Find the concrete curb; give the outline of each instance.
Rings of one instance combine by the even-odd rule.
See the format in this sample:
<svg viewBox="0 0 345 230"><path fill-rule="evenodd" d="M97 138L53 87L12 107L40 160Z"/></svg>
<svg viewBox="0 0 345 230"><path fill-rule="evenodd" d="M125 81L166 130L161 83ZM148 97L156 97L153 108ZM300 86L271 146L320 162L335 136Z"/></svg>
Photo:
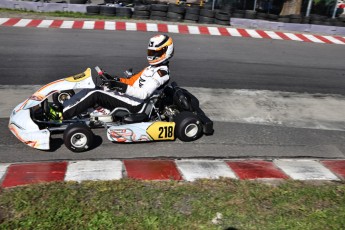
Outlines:
<svg viewBox="0 0 345 230"><path fill-rule="evenodd" d="M180 25L174 25L158 23L153 23L109 21L92 21L70 20L52 20L32 19L10 18L0 18L0 26L15 27L25 27L48 28L73 29L96 30L105 30L114 31L118 30L127 31L157 32L166 33L177 33L182 34L203 35L222 36L233 37L245 37L262 39L285 40L325 44L334 44L345 45L345 37L338 36L320 35L304 34L285 32L280 32L261 30L247 29L224 27L202 26Z"/></svg>
<svg viewBox="0 0 345 230"><path fill-rule="evenodd" d="M232 160L184 159L178 160L131 159L127 160L70 161L54 162L22 163L9 164L11 163L0 163L0 187L7 188L16 186L57 181L89 181L118 180L124 178L129 178L143 180L170 180L187 181L192 182L198 179L208 179L229 178L243 180L283 180L287 179L307 181L311 180L320 181L345 181L345 160L291 159L259 160L244 159Z"/></svg>

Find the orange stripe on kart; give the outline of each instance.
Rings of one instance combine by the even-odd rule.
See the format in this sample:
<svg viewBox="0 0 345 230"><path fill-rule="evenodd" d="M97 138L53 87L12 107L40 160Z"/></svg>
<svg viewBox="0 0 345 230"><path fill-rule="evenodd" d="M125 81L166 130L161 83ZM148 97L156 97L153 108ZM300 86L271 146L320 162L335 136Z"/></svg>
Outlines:
<svg viewBox="0 0 345 230"><path fill-rule="evenodd" d="M10 124L9 127L10 130L17 138L18 139L22 142L31 147L35 148L36 144L37 146L37 141L28 141L23 139L19 134L16 127L12 124Z"/></svg>

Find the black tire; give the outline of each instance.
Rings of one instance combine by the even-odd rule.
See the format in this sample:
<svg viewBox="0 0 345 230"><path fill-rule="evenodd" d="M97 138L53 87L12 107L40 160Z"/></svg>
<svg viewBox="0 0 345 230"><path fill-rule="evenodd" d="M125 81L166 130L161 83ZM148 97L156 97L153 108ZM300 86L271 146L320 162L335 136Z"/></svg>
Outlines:
<svg viewBox="0 0 345 230"><path fill-rule="evenodd" d="M310 24L319 25L324 25L324 22L323 21L311 20Z"/></svg>
<svg viewBox="0 0 345 230"><path fill-rule="evenodd" d="M167 18L166 17L156 16L150 16L151 21L152 20L163 21L167 21Z"/></svg>
<svg viewBox="0 0 345 230"><path fill-rule="evenodd" d="M211 18L213 18L215 14L215 12L211 10L205 9L201 9L200 12L200 16Z"/></svg>
<svg viewBox="0 0 345 230"><path fill-rule="evenodd" d="M290 18L285 17L281 17L277 19L278 22L289 23L290 22Z"/></svg>
<svg viewBox="0 0 345 230"><path fill-rule="evenodd" d="M132 11L131 8L123 7L118 7L120 8L116 8L116 12L117 16L118 14L125 15L132 15Z"/></svg>
<svg viewBox="0 0 345 230"><path fill-rule="evenodd" d="M226 21L225 20L221 20L215 19L214 22L215 24L222 25L230 25L230 19Z"/></svg>
<svg viewBox="0 0 345 230"><path fill-rule="evenodd" d="M186 23L197 23L197 20L192 20L184 19L183 22Z"/></svg>
<svg viewBox="0 0 345 230"><path fill-rule="evenodd" d="M169 4L168 7L168 12L172 12L180 14L184 14L185 12L185 7L178 5L173 4Z"/></svg>
<svg viewBox="0 0 345 230"><path fill-rule="evenodd" d="M230 15L231 17L230 13L222 11L220 11L216 13L215 16L216 19L224 21L229 21L230 19Z"/></svg>
<svg viewBox="0 0 345 230"><path fill-rule="evenodd" d="M300 19L303 17L299 14L291 14L290 17L290 19Z"/></svg>
<svg viewBox="0 0 345 230"><path fill-rule="evenodd" d="M131 18L132 16L132 14L126 14L118 13L117 12L116 17L125 18Z"/></svg>
<svg viewBox="0 0 345 230"><path fill-rule="evenodd" d="M205 17L203 16L199 16L198 22L204 24L213 24L214 22L214 18Z"/></svg>
<svg viewBox="0 0 345 230"><path fill-rule="evenodd" d="M142 16L133 14L132 17L133 19L146 20L151 18L148 16Z"/></svg>
<svg viewBox="0 0 345 230"><path fill-rule="evenodd" d="M250 10L246 10L245 13L245 18L250 19L256 19L257 13L254 11Z"/></svg>
<svg viewBox="0 0 345 230"><path fill-rule="evenodd" d="M151 7L151 11L160 11L167 12L168 10L168 5L160 4L152 4Z"/></svg>
<svg viewBox="0 0 345 230"><path fill-rule="evenodd" d="M194 7L187 7L186 10L186 12L184 13L188 14L192 14L199 15L200 13L200 8Z"/></svg>
<svg viewBox="0 0 345 230"><path fill-rule="evenodd" d="M166 20L172 22L183 22L183 18L178 19L180 18L171 18L167 17Z"/></svg>
<svg viewBox="0 0 345 230"><path fill-rule="evenodd" d="M166 17L167 16L167 12L159 11L151 11L150 15L153 16Z"/></svg>
<svg viewBox="0 0 345 230"><path fill-rule="evenodd" d="M236 12L232 14L232 17L235 18L244 18L244 13L236 13Z"/></svg>
<svg viewBox="0 0 345 230"><path fill-rule="evenodd" d="M134 6L134 11L149 11L150 9L150 5L138 5Z"/></svg>
<svg viewBox="0 0 345 230"><path fill-rule="evenodd" d="M116 8L114 7L104 6L100 6L100 13L101 15L110 16L115 16L116 14Z"/></svg>
<svg viewBox="0 0 345 230"><path fill-rule="evenodd" d="M180 140L186 142L188 142L196 140L201 137L201 136L203 132L202 125L199 119L196 115L191 112L183 111L176 116L174 120L175 124L175 136Z"/></svg>
<svg viewBox="0 0 345 230"><path fill-rule="evenodd" d="M267 19L268 18L268 14L264 13L258 13L256 14L257 18L262 19Z"/></svg>
<svg viewBox="0 0 345 230"><path fill-rule="evenodd" d="M149 16L150 14L150 12L148 11L134 11L133 15L140 16Z"/></svg>
<svg viewBox="0 0 345 230"><path fill-rule="evenodd" d="M87 10L87 14L99 14L100 12L100 6L95 6L91 5L93 6L87 6L86 9Z"/></svg>
<svg viewBox="0 0 345 230"><path fill-rule="evenodd" d="M67 90L59 92L53 94L52 97L52 101L53 99L54 104L60 107L62 107L63 102L66 100L70 99L70 97L71 97L75 94L74 90Z"/></svg>
<svg viewBox="0 0 345 230"><path fill-rule="evenodd" d="M268 19L273 20L277 20L279 16L274 14L268 14Z"/></svg>
<svg viewBox="0 0 345 230"><path fill-rule="evenodd" d="M70 150L74 152L83 152L88 150L92 147L94 135L90 128L86 125L82 123L76 123L68 126L64 132L63 137L64 143L66 147Z"/></svg>
<svg viewBox="0 0 345 230"><path fill-rule="evenodd" d="M185 20L189 20L196 21L199 19L199 15L193 14L186 14L184 18Z"/></svg>
<svg viewBox="0 0 345 230"><path fill-rule="evenodd" d="M85 4L87 1L88 0L70 0L70 4Z"/></svg>
<svg viewBox="0 0 345 230"><path fill-rule="evenodd" d="M178 13L170 12L168 10L167 14L167 18L172 19L176 19L180 20L183 19L183 15Z"/></svg>
<svg viewBox="0 0 345 230"><path fill-rule="evenodd" d="M297 24L302 22L301 18L290 18L290 23L297 23Z"/></svg>
<svg viewBox="0 0 345 230"><path fill-rule="evenodd" d="M309 24L310 22L310 17L304 17L301 22L303 24Z"/></svg>

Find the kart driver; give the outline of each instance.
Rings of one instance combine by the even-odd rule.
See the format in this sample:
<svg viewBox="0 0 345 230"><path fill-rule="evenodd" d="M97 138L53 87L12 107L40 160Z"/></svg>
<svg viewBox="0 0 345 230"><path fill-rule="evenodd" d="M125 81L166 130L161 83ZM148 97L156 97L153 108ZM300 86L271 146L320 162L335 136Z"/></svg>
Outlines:
<svg viewBox="0 0 345 230"><path fill-rule="evenodd" d="M90 108L98 106L107 109L111 111L118 107L122 107L127 108L130 112L134 113L139 111L144 100L148 98L160 87L168 83L169 79L169 59L173 57L174 51L173 42L172 38L166 35L157 35L149 39L147 58L149 65L137 74L133 75L129 78L114 78L114 81L107 82L104 89L96 89L81 91L66 101L63 106L63 116L58 116L58 118L67 120L86 111Z"/></svg>

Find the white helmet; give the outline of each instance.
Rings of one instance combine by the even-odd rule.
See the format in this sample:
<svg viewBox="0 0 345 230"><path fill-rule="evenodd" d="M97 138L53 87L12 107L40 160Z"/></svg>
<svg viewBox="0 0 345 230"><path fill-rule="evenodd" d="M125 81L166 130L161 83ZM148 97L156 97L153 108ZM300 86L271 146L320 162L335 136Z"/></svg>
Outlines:
<svg viewBox="0 0 345 230"><path fill-rule="evenodd" d="M156 35L149 40L148 49L147 59L150 65L156 65L162 63L166 61L172 57L174 53L173 40L169 36L165 35Z"/></svg>

